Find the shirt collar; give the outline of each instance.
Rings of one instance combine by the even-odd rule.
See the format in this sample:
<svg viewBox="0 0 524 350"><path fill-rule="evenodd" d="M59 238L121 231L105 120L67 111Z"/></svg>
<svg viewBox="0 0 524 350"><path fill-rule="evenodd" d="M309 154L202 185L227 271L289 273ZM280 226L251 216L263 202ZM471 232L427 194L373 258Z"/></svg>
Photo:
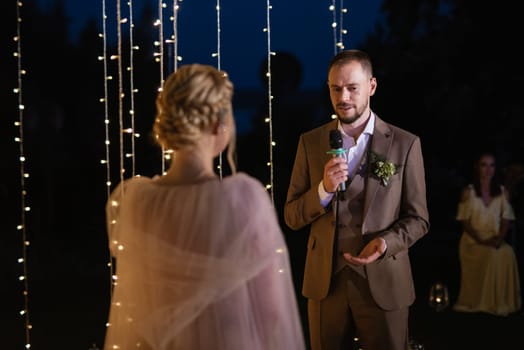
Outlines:
<svg viewBox="0 0 524 350"><path fill-rule="evenodd" d="M375 115L371 110L370 113L370 117L363 132L364 133L369 135L373 135L375 123Z"/></svg>

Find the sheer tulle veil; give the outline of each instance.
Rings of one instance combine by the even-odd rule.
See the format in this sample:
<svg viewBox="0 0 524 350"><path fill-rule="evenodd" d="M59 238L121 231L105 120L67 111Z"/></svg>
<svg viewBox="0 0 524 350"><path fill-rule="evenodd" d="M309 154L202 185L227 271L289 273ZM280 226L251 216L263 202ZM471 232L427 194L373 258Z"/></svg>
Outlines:
<svg viewBox="0 0 524 350"><path fill-rule="evenodd" d="M146 177L138 177L127 180L115 189L107 203L106 211L110 249L116 261L117 283L113 291L105 349L162 349L290 350L305 349L287 248L274 209L265 188L256 180L242 172L228 177L185 186L163 186Z"/></svg>

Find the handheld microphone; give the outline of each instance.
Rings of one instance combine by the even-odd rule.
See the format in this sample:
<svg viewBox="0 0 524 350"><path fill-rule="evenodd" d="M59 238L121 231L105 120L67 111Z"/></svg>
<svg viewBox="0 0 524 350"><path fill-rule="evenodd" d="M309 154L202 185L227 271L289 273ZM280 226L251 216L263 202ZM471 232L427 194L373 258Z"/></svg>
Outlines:
<svg viewBox="0 0 524 350"><path fill-rule="evenodd" d="M331 149L328 153L333 155L333 157L343 157L346 151L343 148L343 139L340 130L336 129L332 130L330 130L329 140ZM346 188L345 182L341 182L339 186L338 190L343 192L347 189Z"/></svg>

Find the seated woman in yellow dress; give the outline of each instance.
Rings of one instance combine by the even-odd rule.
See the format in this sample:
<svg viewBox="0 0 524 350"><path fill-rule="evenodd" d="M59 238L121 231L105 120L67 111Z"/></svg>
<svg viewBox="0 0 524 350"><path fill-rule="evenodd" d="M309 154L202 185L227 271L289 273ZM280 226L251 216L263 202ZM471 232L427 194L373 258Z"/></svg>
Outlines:
<svg viewBox="0 0 524 350"><path fill-rule="evenodd" d="M462 223L463 231L459 245L459 255L461 271L460 289L457 301L454 306L454 310L468 312L484 312L496 315L503 316L519 311L521 304L521 300L518 265L513 248L505 240L505 236L508 230L510 222L515 219L514 212L508 200L506 190L495 180L495 156L490 153L482 153L475 163L473 183L467 186L463 191L456 219Z"/></svg>

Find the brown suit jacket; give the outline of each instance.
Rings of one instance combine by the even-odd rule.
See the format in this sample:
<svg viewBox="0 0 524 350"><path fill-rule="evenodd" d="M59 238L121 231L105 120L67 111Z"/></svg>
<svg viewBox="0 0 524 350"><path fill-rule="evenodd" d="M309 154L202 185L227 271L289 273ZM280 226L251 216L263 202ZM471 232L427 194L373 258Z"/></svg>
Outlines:
<svg viewBox="0 0 524 350"><path fill-rule="evenodd" d="M392 176L388 185L384 186L380 181L367 172L364 203L362 231L365 241L377 236L383 237L387 244L386 254L376 262L366 265L365 270L372 295L379 306L386 310L392 310L413 304L415 294L408 249L412 245L429 231L429 217L426 200L425 174L420 139L415 135L385 122L376 116L374 133L370 141L371 151L400 166L398 173ZM333 270L333 251L335 239L334 214L330 205L327 209L321 206L318 194L318 186L323 177L323 167L331 156L325 152L329 149L329 131L338 127L336 119L317 128L302 134L300 137L284 210L285 223L291 228L297 230L311 224L309 234L302 292L305 297L320 301L328 294Z"/></svg>

